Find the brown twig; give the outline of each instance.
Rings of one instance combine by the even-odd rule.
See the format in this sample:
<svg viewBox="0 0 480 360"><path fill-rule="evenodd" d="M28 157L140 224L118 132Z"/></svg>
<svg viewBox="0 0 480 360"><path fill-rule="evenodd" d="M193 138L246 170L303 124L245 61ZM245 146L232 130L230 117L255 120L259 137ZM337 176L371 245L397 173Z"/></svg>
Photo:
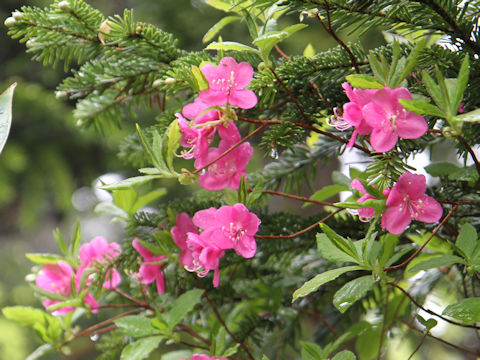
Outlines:
<svg viewBox="0 0 480 360"><path fill-rule="evenodd" d="M274 46L274 47L276 51L280 56L289 61L292 59L282 51L277 44L275 45Z"/></svg>
<svg viewBox="0 0 480 360"><path fill-rule="evenodd" d="M445 321L451 324L463 327L471 328L476 329L480 329L480 327L475 325L466 325L449 319L426 308L420 304L404 289L398 285L392 282L387 282L387 285L393 286L394 287L401 291L403 294L409 298L411 302L424 311Z"/></svg>
<svg viewBox="0 0 480 360"><path fill-rule="evenodd" d="M290 90L276 73L272 66L270 69L277 81L284 89L295 104L305 122L309 122L309 118L306 115L302 107L296 98Z"/></svg>
<svg viewBox="0 0 480 360"><path fill-rule="evenodd" d="M452 215L458 207L458 205L454 205L450 211L435 229L434 229L429 237L422 246L418 249L406 260L400 264L388 267L384 269L384 271L388 271L404 267L420 253L430 241L446 222Z"/></svg>
<svg viewBox="0 0 480 360"><path fill-rule="evenodd" d="M196 174L207 168L234 150L238 147L243 143L252 137L257 133L267 126L266 124L262 124L259 128L256 129L251 133L232 146L216 158L204 166L194 171L193 174Z"/></svg>
<svg viewBox="0 0 480 360"><path fill-rule="evenodd" d="M387 327L387 319L389 303L390 289L391 288L387 288L386 300L385 302L384 315L382 327L381 334L379 342L379 346L378 351L377 360L381 359L381 352L383 344L383 339L384 339Z"/></svg>
<svg viewBox="0 0 480 360"><path fill-rule="evenodd" d="M320 205L329 206L340 208L343 208L338 206L337 206L333 203L322 201L312 199L305 197L295 195L276 191L270 190L262 190L263 193L268 194L275 195L292 199L299 200L299 201L312 203Z"/></svg>
<svg viewBox="0 0 480 360"><path fill-rule="evenodd" d="M468 353L476 356L480 356L480 352L459 346L442 339L432 335L429 333L427 333L427 336L432 338L444 344L454 348L465 353ZM399 319L399 321L406 325L411 329L421 333L423 333L424 332L409 323L401 319Z"/></svg>
<svg viewBox="0 0 480 360"><path fill-rule="evenodd" d="M223 319L219 311L208 295L208 294L205 290L204 295L204 296L208 303L211 308L215 314L217 318L226 331L231 337L245 352L251 360L254 360L254 358L247 346L235 336L235 335L229 328ZM192 275L197 287L204 289L202 285L198 280L192 272Z"/></svg>
<svg viewBox="0 0 480 360"><path fill-rule="evenodd" d="M204 343L209 346L211 345L211 342L207 339L201 335L193 329L183 324L178 324L177 326L181 331L186 332L192 336L196 338Z"/></svg>
<svg viewBox="0 0 480 360"><path fill-rule="evenodd" d="M85 329L82 331L75 334L75 338L76 338L89 335L96 330L105 326L115 321L116 320L124 317L130 315L140 312L145 310L142 308L138 308L122 313L111 318L96 324L90 327Z"/></svg>
<svg viewBox="0 0 480 360"><path fill-rule="evenodd" d="M313 229L321 223L325 222L326 221L338 213L344 210L345 209L339 209L331 213L322 219L306 228L299 231L293 234L289 235L255 235L256 240L257 239L291 239L303 234Z"/></svg>
<svg viewBox="0 0 480 360"><path fill-rule="evenodd" d="M326 131L320 129L314 126L307 124L296 122L289 122L296 126L304 128L326 136L346 144L350 141ZM251 123L271 125L281 124L285 122L280 120L266 120L250 119L242 117L238 117L238 120ZM372 153L369 149L355 143L353 146L369 155L376 155L376 153Z"/></svg>
<svg viewBox="0 0 480 360"><path fill-rule="evenodd" d="M338 333L336 331L333 327L321 314L316 311L302 308L298 307L294 307L295 310L311 315L315 317L326 326L336 339L340 338L339 337Z"/></svg>
<svg viewBox="0 0 480 360"><path fill-rule="evenodd" d="M461 135L457 135L456 137L459 141L467 150L471 156L475 164L476 169L479 175L480 175L480 163L475 153L471 147L465 139Z"/></svg>
<svg viewBox="0 0 480 360"><path fill-rule="evenodd" d="M326 24L320 16L318 12L317 12L316 16L319 21L324 29L329 34L337 41L339 45L343 47L347 53L355 70L355 71L358 75L360 72L358 62L355 56L351 50L338 36L333 29L331 24L331 20L330 15L328 2L327 4L325 1L324 6L326 11L328 24Z"/></svg>

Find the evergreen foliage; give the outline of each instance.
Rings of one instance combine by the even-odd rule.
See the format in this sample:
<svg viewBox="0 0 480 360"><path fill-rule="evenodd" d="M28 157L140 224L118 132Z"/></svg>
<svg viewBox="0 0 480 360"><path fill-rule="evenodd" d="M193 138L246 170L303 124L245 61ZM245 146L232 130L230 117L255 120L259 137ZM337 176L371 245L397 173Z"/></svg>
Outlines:
<svg viewBox="0 0 480 360"><path fill-rule="evenodd" d="M479 114L475 111L480 105L480 43L477 35L480 5L477 1L429 0L405 1L296 0L260 1L207 0L207 4L242 19L252 38L251 44L214 41L201 53L179 49L172 35L134 19L132 9L121 15L106 17L82 0L57 1L45 9L22 7L22 15L8 24L10 35L23 41L35 59L52 66L61 61L73 73L58 86L57 94L76 102L75 116L82 126L92 126L109 135L112 125L130 130L129 123L139 110L157 105L156 124L138 122L137 132L126 137L120 147L120 158L139 170L139 176L105 187L113 193L113 201L105 210L126 224L122 255L95 263L100 269L89 287L71 285L76 298L67 299L57 294L64 305L84 306L90 289L96 297L105 296L105 306L136 308L83 333L71 327L72 315L59 325L47 311L41 325L33 325L53 351L65 351L65 345L84 335L103 335L97 346L101 359L147 358L156 349L161 356L172 352L162 346L167 340L187 349L235 359L296 359L300 353L303 359L341 358L341 348L355 350L359 359L383 358L389 330L408 332L405 324L422 332L421 345L437 322L418 318L423 327L411 324L419 308L425 309L428 297L443 285L457 287L447 321L478 332L479 310L463 300L476 301L480 248L478 241L480 197L479 188L480 166L473 149L480 144ZM200 191L186 199L156 202L163 194L159 189L149 192L146 184L161 178L176 178L183 185L195 182L208 165L193 171L182 168L184 161L177 159L180 135L175 115L209 84L200 68L207 63L217 65L227 54L256 67L254 78L247 88L259 96L256 107L233 114L222 108L222 116L235 118L244 136L255 131L258 147L271 158L266 166L242 179L238 190ZM412 139L402 135L394 149L376 152L372 139L361 133L354 145L368 163L364 172L351 166L349 176L333 172L331 185L317 190L318 168L346 152L352 130L342 131L331 125L342 121L342 105L348 101L342 86L346 79L356 90L408 87L415 96L401 103L405 110L425 117L430 130L421 137ZM190 217L202 210L239 203L246 204L262 222L256 237L256 255L245 259L230 251L220 260L221 286L213 286L209 275L205 280L184 269L170 231L179 222L177 215L185 211ZM387 187L392 193L405 174L416 170L407 163L409 157L449 142L465 164L432 163L424 169L440 182L426 191L443 205L443 218L428 225L417 221L397 235L385 225ZM340 44L310 56L287 56L277 45L304 26L279 27L277 19L285 12L312 18ZM131 246L134 237L154 256L166 256L149 266L162 264L167 290L158 295L155 286L137 283L140 256ZM376 28L388 29L395 40L374 49L366 49L360 42L344 43L342 30L362 36ZM323 206L308 216L267 207L271 195ZM102 285L116 266L127 280L112 293ZM402 200L416 221L423 205L412 205L413 194L402 193ZM367 207L378 214L367 225L346 210L359 213ZM78 249L57 239L65 259L73 263ZM353 190L352 179L360 182L370 197L359 203L359 189ZM31 257L40 264L58 262L58 258L42 254ZM352 195L341 203L327 202L345 190ZM16 316L7 308L6 315L14 319L34 318L33 312ZM479 350L455 344L457 350L478 355ZM377 344L374 350L366 349L364 344ZM311 337L302 328L313 328ZM449 46L439 44L439 35Z"/></svg>

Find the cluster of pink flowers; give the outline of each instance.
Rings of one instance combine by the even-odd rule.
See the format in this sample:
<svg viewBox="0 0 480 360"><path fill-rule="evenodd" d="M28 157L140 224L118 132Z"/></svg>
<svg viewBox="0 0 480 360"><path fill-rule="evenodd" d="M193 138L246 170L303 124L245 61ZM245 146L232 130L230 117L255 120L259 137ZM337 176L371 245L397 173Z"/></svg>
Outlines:
<svg viewBox="0 0 480 360"><path fill-rule="evenodd" d="M79 255L80 263L76 271L66 261L59 261L54 264L49 264L43 265L36 278L36 286L53 294L60 295L67 298L71 295L72 289L72 280L75 285L75 293L79 294L85 291L89 285L93 284L97 275L101 270L98 268L107 264L111 264L115 258L119 256L121 251L120 245L114 242L110 244L104 237L98 236L80 247ZM141 265L137 277L140 283L149 284L156 281L158 293L163 293L164 289L164 280L160 262L165 259L165 256L155 256L141 245L137 238L133 242L133 247L137 250L144 260ZM109 267L105 273L105 277L102 281L102 288L109 290L115 289L121 284L122 280L121 276L118 270L113 267ZM98 303L91 293L87 292L83 298L84 304L88 306L93 313L98 312ZM55 315L64 315L75 310L75 306L65 306L51 312ZM46 298L43 302L44 307L47 308L61 303L61 301Z"/></svg>
<svg viewBox="0 0 480 360"><path fill-rule="evenodd" d="M216 288L219 284L220 279L219 268L219 261L224 256L227 249L234 249L237 254L245 258L252 258L256 252L256 244L254 236L258 230L260 219L243 205L239 203L232 206L223 206L218 209L212 208L199 211L193 216L193 222L187 213L178 214L176 219L177 225L170 230L174 241L181 250L180 261L188 271L196 271L199 276L206 276L210 269L214 271L213 283Z"/></svg>
<svg viewBox="0 0 480 360"><path fill-rule="evenodd" d="M233 113L231 106L247 109L254 107L257 102L256 96L252 91L245 89L253 77L253 68L246 62L237 63L235 59L228 57L224 57L217 66L210 64L204 65L201 70L208 82L209 88L201 91L193 103L185 105L181 113L176 114L181 134L180 145L191 150L182 152L182 157L188 159L195 158L194 166L197 170L203 168L241 140L238 129L231 118ZM242 175L247 174L245 169L253 154L253 149L249 142L245 142L208 167L199 177L199 182L202 187L208 190L220 190L226 188L238 189ZM213 141L217 129L220 139L218 147L209 147Z"/></svg>
<svg viewBox="0 0 480 360"><path fill-rule="evenodd" d="M75 290L77 294L83 292L88 285L92 284L98 264L104 264L111 261L120 254L120 246L116 243L110 243L103 237L94 237L91 242L85 244L80 247L80 265L75 272L69 264L61 260L55 264L47 264L42 267L36 278L36 286L51 293L60 295L67 298L71 295L72 287L72 277L75 285ZM105 278L102 284L103 288L108 289L115 289L122 281L121 276L117 269L113 268L107 270ZM88 292L83 299L84 303L90 308L92 312L98 312L98 303L94 297ZM72 306L65 306L51 312L56 315L64 315L72 311L76 308ZM46 298L43 302L45 308L61 303L61 301Z"/></svg>
<svg viewBox="0 0 480 360"><path fill-rule="evenodd" d="M415 139L420 137L426 133L428 129L428 125L423 117L409 112L399 104L399 99L413 99L408 89L402 87L393 89L386 87L379 89L353 89L346 81L342 86L350 102L343 105L343 116L336 115L332 117L332 125L342 131L351 127L355 128L349 142L346 147L352 147L355 142L357 135L370 135L370 142L373 149L378 152L384 152L392 150L395 146L399 138L408 139Z"/></svg>
<svg viewBox="0 0 480 360"><path fill-rule="evenodd" d="M227 358L221 357L211 356L203 354L193 354L191 358L187 359L179 359L182 360L228 360Z"/></svg>
<svg viewBox="0 0 480 360"><path fill-rule="evenodd" d="M413 220L429 223L433 223L439 221L443 214L443 210L441 206L436 200L429 196L425 195L426 187L426 180L425 176L406 172L400 176L398 180L391 189L385 189L383 192L387 198L386 203L387 208L382 214L381 223L383 228L393 234L400 234L408 227ZM374 197L366 193L365 189L358 180L353 180L351 186L356 189L365 194L357 202L363 202L369 199L375 199ZM373 208L358 209L359 217L366 219L376 216Z"/></svg>

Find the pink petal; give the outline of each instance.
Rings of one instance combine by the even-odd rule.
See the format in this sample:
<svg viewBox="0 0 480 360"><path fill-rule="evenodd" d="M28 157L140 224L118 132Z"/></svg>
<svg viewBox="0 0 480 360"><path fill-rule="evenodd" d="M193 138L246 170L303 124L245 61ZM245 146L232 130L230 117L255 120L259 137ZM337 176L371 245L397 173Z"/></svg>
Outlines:
<svg viewBox="0 0 480 360"><path fill-rule="evenodd" d="M348 102L350 103L345 103L343 106L343 119L347 121L349 124L353 126L357 126L362 122L363 118L362 110L361 109L357 104L353 102Z"/></svg>
<svg viewBox="0 0 480 360"><path fill-rule="evenodd" d="M398 140L398 135L389 128L380 128L378 127L373 129L370 138L370 142L374 150L378 152L386 152L392 150L395 146Z"/></svg>
<svg viewBox="0 0 480 360"><path fill-rule="evenodd" d="M401 88L397 88L393 89L392 93L397 102L398 100L399 99L406 99L411 100L412 98L412 96L410 92L407 88L403 87L399 87Z"/></svg>
<svg viewBox="0 0 480 360"><path fill-rule="evenodd" d="M414 200L424 196L426 189L426 179L424 175L418 174L414 174L407 172L400 176L397 182L394 187L396 187L401 194L408 195L410 199Z"/></svg>
<svg viewBox="0 0 480 360"><path fill-rule="evenodd" d="M228 94L222 91L220 91L213 89L207 89L199 92L199 98L205 103L209 105L209 107L214 106L222 106L226 104L228 99Z"/></svg>
<svg viewBox="0 0 480 360"><path fill-rule="evenodd" d="M422 116L407 112L406 117L399 117L396 121L397 132L400 137L406 139L414 139L418 138L422 136L427 132L428 128L428 124Z"/></svg>
<svg viewBox="0 0 480 360"><path fill-rule="evenodd" d="M358 179L354 179L350 184L350 185L353 189L357 190L365 195L366 191L363 185Z"/></svg>
<svg viewBox="0 0 480 360"><path fill-rule="evenodd" d="M352 88L348 82L344 82L343 84L342 82L342 87L344 90L347 96L351 102L357 102L356 96Z"/></svg>
<svg viewBox="0 0 480 360"><path fill-rule="evenodd" d="M441 219L443 212L441 205L434 199L426 195L415 201L414 205L417 211L414 214L414 219L420 221L428 223L433 223L438 221Z"/></svg>
<svg viewBox="0 0 480 360"><path fill-rule="evenodd" d="M207 64L203 66L202 65L201 70L208 82L210 86L211 89L213 84L214 87L215 85L215 80L219 78L218 71L216 66L212 64Z"/></svg>
<svg viewBox="0 0 480 360"><path fill-rule="evenodd" d="M163 273L160 271L157 275L156 281L157 291L158 294L162 294L165 290L165 281Z"/></svg>
<svg viewBox="0 0 480 360"><path fill-rule="evenodd" d="M249 84L252 79L254 71L252 66L248 63L246 62L241 62L236 66L234 70L235 88L239 89L243 89L244 88Z"/></svg>
<svg viewBox="0 0 480 360"><path fill-rule="evenodd" d="M382 128L385 126L390 126L390 116L385 111L385 109L378 104L373 102L370 102L362 108L362 114L364 119L367 124L373 128Z"/></svg>
<svg viewBox="0 0 480 360"><path fill-rule="evenodd" d="M411 222L411 217L407 207L405 206L396 206L392 207L388 207L386 211L382 215L382 227L387 229L390 233L395 234L400 234L408 227Z"/></svg>
<svg viewBox="0 0 480 360"><path fill-rule="evenodd" d="M254 92L250 90L240 89L233 89L228 97L228 101L231 105L236 106L243 109L249 109L254 107L257 103L257 98Z"/></svg>
<svg viewBox="0 0 480 360"><path fill-rule="evenodd" d="M206 209L196 212L193 218L193 224L202 229L206 229L210 227L217 227L215 226L219 224L218 223L216 219L216 214L217 210L213 207Z"/></svg>
<svg viewBox="0 0 480 360"><path fill-rule="evenodd" d="M382 108L384 113L385 113L389 119L395 111L398 106L397 93L403 93L403 91L397 91L401 89L392 89L388 87L384 87L376 92L372 99L373 102L377 104Z"/></svg>
<svg viewBox="0 0 480 360"><path fill-rule="evenodd" d="M242 256L245 258L250 258L254 256L256 252L257 246L254 236L250 236L244 235L237 243L234 247L234 248L238 255Z"/></svg>
<svg viewBox="0 0 480 360"><path fill-rule="evenodd" d="M240 141L241 137L237 127L233 122L229 122L228 124L218 126L217 129L218 129L218 133L221 139L228 142L229 144L233 145L239 141Z"/></svg>
<svg viewBox="0 0 480 360"><path fill-rule="evenodd" d="M117 269L111 269L113 270L108 270L105 277L105 281L103 284L103 288L110 290L114 289L120 285L122 281L121 275Z"/></svg>
<svg viewBox="0 0 480 360"><path fill-rule="evenodd" d="M152 257L154 255L140 243L138 238L135 238L132 243L133 248L145 259L148 259Z"/></svg>

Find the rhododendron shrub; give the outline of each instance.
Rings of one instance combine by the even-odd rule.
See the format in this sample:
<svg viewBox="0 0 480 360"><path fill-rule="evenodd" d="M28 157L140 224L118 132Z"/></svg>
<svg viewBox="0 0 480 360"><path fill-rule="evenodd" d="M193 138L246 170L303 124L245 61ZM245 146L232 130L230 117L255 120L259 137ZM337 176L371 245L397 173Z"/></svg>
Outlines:
<svg viewBox="0 0 480 360"><path fill-rule="evenodd" d="M136 131L121 141L119 157L126 162L123 181L98 186L112 197L96 205L95 213L110 216L122 235L108 241L100 235L87 242L78 223L69 242L58 230L53 233L60 254L26 254L36 265L28 277L40 301L37 308L10 306L3 309L4 316L35 329L44 343L30 358L49 352L68 353L78 339L89 336L104 359L249 360L414 358L417 352L436 355L450 349L447 358L479 357L478 347L480 246L478 240L480 197L479 187L480 103L480 43L475 33L479 10L475 1L371 1L363 2L275 0L257 1L216 0L203 2L228 14L205 34L206 49L195 53L178 48L171 34L135 19L131 10L108 18L82 0L55 1L45 10L26 6L5 21L11 36L25 42L36 58L49 65L64 61L67 70L76 61L71 75L57 88L57 95L76 103L77 125L100 128L99 139L115 139L116 126L126 133L135 114ZM293 53L287 41L302 44L301 31L306 27L335 39L339 46L317 52L324 44L310 43L300 55ZM363 33L385 29L385 45L370 49L370 42L346 43L343 30L355 28ZM223 27L237 20L251 38L222 40ZM142 104L148 104L157 115L155 122L143 117ZM299 23L284 25L296 17L281 19L282 14L298 12ZM446 333L465 334L453 339ZM430 333L441 322L438 332Z"/></svg>

